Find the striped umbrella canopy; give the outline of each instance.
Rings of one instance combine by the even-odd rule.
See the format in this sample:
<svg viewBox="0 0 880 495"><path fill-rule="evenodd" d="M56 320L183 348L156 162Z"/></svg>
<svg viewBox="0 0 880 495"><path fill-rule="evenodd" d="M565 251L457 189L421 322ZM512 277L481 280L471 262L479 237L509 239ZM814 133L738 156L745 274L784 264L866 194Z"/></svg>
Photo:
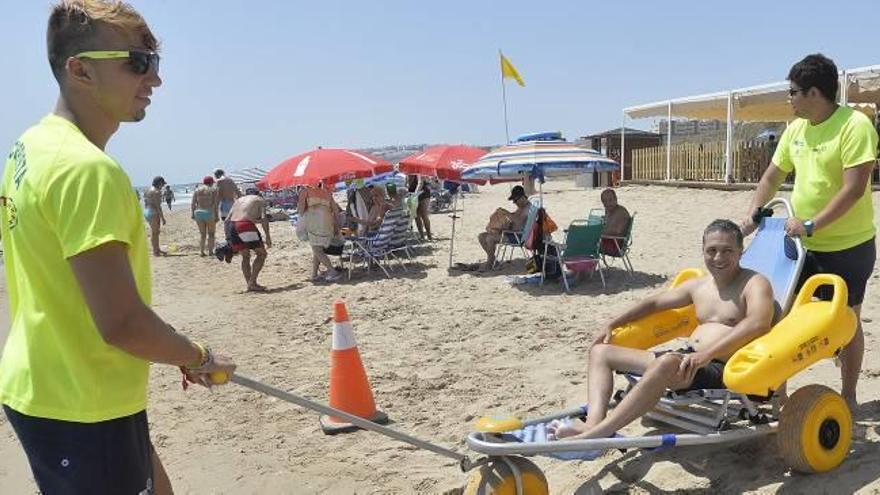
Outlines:
<svg viewBox="0 0 880 495"><path fill-rule="evenodd" d="M256 183L266 175L267 171L258 167L249 167L227 173L228 177L238 184Z"/></svg>
<svg viewBox="0 0 880 495"><path fill-rule="evenodd" d="M619 163L594 150L561 140L537 141L519 142L500 147L490 152L462 172L462 179L498 179L522 177L530 175L537 178L568 176L591 172L602 172L619 170Z"/></svg>

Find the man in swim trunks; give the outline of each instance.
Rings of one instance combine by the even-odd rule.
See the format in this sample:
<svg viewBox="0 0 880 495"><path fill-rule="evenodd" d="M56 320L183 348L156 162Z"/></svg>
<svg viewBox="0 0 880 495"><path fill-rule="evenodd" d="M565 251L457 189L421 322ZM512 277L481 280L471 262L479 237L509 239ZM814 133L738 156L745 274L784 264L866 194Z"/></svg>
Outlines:
<svg viewBox="0 0 880 495"><path fill-rule="evenodd" d="M243 195L233 180L225 175L224 170L218 168L214 172L214 176L216 180L216 187L218 192L219 206L219 211L221 220L225 221L227 218L234 202Z"/></svg>
<svg viewBox="0 0 880 495"><path fill-rule="evenodd" d="M609 187L602 191L600 198L605 209L604 221L600 248L602 253L613 256L619 256L621 251L623 240L614 238L625 236L627 227L631 217L627 209L618 203L616 192Z"/></svg>
<svg viewBox="0 0 880 495"><path fill-rule="evenodd" d="M215 227L219 217L218 208L219 202L216 188L213 187L214 179L211 175L203 178L203 184L199 185L193 193L191 206L192 212L192 218L196 221L200 235L200 256L206 256L205 250L206 236L207 240L208 253L213 253L215 240Z"/></svg>
<svg viewBox="0 0 880 495"><path fill-rule="evenodd" d="M724 363L740 348L770 330L774 315L774 301L771 285L763 275L741 267L739 263L743 250L743 236L738 226L729 220L714 220L704 231L702 245L703 258L709 275L689 280L678 286L652 296L636 304L604 326L591 346L588 371L589 414L585 423L575 422L569 425L557 424L550 429L555 438L600 438L612 436L615 432L652 409L667 389L680 390L724 388L723 379ZM699 324L690 337L690 346L676 351L658 353L624 347L609 343L613 329L659 311L684 307L694 303ZM609 414L608 407L613 387L613 375L615 371L639 373L643 375L638 383Z"/></svg>
<svg viewBox="0 0 880 495"><path fill-rule="evenodd" d="M163 187L167 184L162 176L156 176L152 182L152 186L145 192L143 197L144 205L144 217L150 226L151 232L151 241L152 251L154 256L165 256L167 253L159 249L160 222L163 226L166 222L161 206L163 194Z"/></svg>
<svg viewBox="0 0 880 495"><path fill-rule="evenodd" d="M169 211L171 211L173 202L175 198L175 196L171 186L166 184L163 193L164 199L167 204Z"/></svg>
<svg viewBox="0 0 880 495"><path fill-rule="evenodd" d="M266 291L265 287L257 283L258 276L264 265L267 255L267 248L272 246L268 218L265 211L266 203L257 189L248 189L245 196L238 198L233 204L224 225L225 229L226 239L233 251L242 255L241 267L243 275L247 284L247 292ZM261 223L265 234L265 245L256 225L257 221ZM252 265L250 259L250 250L255 252L255 258Z"/></svg>

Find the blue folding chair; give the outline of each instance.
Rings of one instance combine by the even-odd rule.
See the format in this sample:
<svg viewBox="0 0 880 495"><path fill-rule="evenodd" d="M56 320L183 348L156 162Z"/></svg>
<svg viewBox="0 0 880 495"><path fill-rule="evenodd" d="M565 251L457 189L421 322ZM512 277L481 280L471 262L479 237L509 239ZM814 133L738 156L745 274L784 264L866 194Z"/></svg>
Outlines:
<svg viewBox="0 0 880 495"><path fill-rule="evenodd" d="M522 229L514 231L512 230L503 230L501 233L501 240L496 247L496 251L495 264L502 262L509 252L509 259L512 259L513 253L517 248L521 251L524 257L528 257L525 247L525 242L534 225L539 207L539 201L533 198L530 202L528 215L525 223Z"/></svg>

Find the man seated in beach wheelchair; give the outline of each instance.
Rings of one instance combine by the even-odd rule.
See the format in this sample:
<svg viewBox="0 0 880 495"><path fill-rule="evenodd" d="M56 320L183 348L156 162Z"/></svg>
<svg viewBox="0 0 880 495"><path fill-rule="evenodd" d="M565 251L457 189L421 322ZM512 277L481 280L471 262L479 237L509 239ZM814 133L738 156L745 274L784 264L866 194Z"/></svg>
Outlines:
<svg viewBox="0 0 880 495"><path fill-rule="evenodd" d="M705 228L702 240L702 254L708 275L694 277L676 286L642 300L612 320L600 330L589 351L588 381L589 413L585 422L559 423L550 426L550 438L605 438L651 410L668 389L680 392L692 390L724 388L723 376L726 363L735 352L753 340L767 333L774 323L774 299L771 284L764 275L739 265L743 250L743 236L738 226L729 220L715 220ZM674 350L653 352L614 343L613 330L660 311L694 306L697 325L688 338L688 345ZM609 414L608 407L613 391L613 372L624 372L643 375L639 381Z"/></svg>
<svg viewBox="0 0 880 495"><path fill-rule="evenodd" d="M783 397L786 381L820 359L835 357L856 333L856 316L847 305L848 288L841 277L823 273L808 278L794 297L805 253L799 241L785 236L781 227L785 219L767 219L768 229L758 230L763 240L753 239L747 262L754 270L742 266L743 235L738 225L728 220L715 220L706 227L701 240L705 270L689 269L680 272L667 290L642 300L603 326L590 347L588 367L588 405L534 419L488 416L480 419L466 441L471 449L490 456L489 463L497 468L500 464L492 459L516 460L518 468L539 474L537 467L517 455L543 455L564 459L595 459L608 450L716 444L773 434L786 465L802 473L826 472L838 466L847 456L852 438L852 417L846 402L838 393L823 385L811 384L799 388L789 397ZM646 436L622 437L617 431L643 416L687 431L683 433L663 432ZM629 387L614 394L614 372L625 373ZM817 289L830 284L834 293L830 301L814 299ZM687 338L686 346L674 345L675 338ZM671 350L647 350L660 346Z"/></svg>

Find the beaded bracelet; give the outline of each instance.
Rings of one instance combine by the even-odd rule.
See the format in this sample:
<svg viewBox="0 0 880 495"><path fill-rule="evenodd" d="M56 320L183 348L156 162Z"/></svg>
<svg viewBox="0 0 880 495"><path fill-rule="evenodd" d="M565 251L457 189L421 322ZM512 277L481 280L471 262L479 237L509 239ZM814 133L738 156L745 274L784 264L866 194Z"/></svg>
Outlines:
<svg viewBox="0 0 880 495"><path fill-rule="evenodd" d="M192 343L199 349L200 353L200 358L198 366L191 366L189 365L185 366L186 370L192 372L199 372L204 370L208 366L213 363L213 355L210 348L196 342Z"/></svg>

